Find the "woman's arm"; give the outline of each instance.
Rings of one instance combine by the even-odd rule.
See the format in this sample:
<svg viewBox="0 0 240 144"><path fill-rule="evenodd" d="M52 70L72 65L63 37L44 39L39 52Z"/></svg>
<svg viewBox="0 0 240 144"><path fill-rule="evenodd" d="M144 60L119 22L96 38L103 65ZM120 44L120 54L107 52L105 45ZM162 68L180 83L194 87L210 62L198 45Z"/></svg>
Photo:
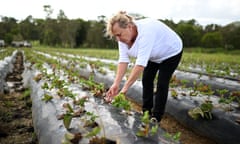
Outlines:
<svg viewBox="0 0 240 144"><path fill-rule="evenodd" d="M127 71L128 63L124 63L122 62L118 64L118 66L116 76L114 81L114 85L115 84L119 86L122 80L122 79L126 72Z"/></svg>
<svg viewBox="0 0 240 144"><path fill-rule="evenodd" d="M122 62L118 64L117 73L114 81L112 85L109 89L107 93L105 94L107 94L107 98L105 98L109 101L113 100L112 99L112 97L113 97L119 93L119 86L121 82L123 77L127 70L128 63L124 63Z"/></svg>
<svg viewBox="0 0 240 144"><path fill-rule="evenodd" d="M140 65L136 65L132 70L128 79L124 85L121 91L121 93L124 93L125 94L128 90L131 85L135 82L143 71L144 69L144 67Z"/></svg>

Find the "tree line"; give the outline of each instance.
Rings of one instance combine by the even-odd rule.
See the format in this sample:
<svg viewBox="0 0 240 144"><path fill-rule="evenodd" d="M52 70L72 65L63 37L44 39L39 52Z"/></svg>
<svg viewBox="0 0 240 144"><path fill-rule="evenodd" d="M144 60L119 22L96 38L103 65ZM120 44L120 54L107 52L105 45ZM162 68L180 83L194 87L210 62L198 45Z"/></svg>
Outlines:
<svg viewBox="0 0 240 144"><path fill-rule="evenodd" d="M2 15L0 23L0 39L5 41L9 46L12 41L20 41L24 40L33 41L38 41L42 45L50 46L55 47L61 47L68 48L66 47L77 48L81 47L90 48L117 48L117 43L104 36L105 30L105 23L107 18L104 15L98 16L97 20L90 20L86 21L80 18L76 19L68 19L63 10L60 10L56 18L51 18L51 14L53 13L53 9L49 5L45 5L43 10L47 13L45 19L38 19L34 18L30 15L25 19L19 22L16 18L3 16ZM162 20L158 19L163 22L169 26L178 33L183 40L184 47L199 47L213 48L236 49L240 49L240 22L234 22L229 24L225 26L214 24L209 24L204 27L197 23L197 21L193 19L176 23L174 21L166 19ZM135 14L135 17L140 18L144 18L144 16L139 15Z"/></svg>

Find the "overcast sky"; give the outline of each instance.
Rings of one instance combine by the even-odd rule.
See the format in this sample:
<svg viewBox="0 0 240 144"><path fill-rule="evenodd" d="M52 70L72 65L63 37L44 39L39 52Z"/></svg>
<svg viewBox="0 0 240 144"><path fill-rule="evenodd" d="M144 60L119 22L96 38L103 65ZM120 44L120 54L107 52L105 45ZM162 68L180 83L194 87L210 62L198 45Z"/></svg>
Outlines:
<svg viewBox="0 0 240 144"><path fill-rule="evenodd" d="M137 13L147 17L150 17L160 19L166 19L173 20L176 24L180 20L187 20L194 19L201 25L214 24L218 24L223 26L232 22L236 21L240 21L240 0L0 0L0 16L12 17L18 20L22 20L31 15L35 18L45 18L46 14L43 7L45 5L50 5L53 10L52 18L56 18L59 13L59 10L63 10L66 16L70 19L81 18L85 20L96 20L98 16L103 15L108 18L120 10L126 11L130 13Z"/></svg>

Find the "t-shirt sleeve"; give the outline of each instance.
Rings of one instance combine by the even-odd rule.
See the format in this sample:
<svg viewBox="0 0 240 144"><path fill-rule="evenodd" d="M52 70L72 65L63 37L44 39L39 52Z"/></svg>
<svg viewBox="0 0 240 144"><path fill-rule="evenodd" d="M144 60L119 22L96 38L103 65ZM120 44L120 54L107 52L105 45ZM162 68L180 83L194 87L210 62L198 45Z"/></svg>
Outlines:
<svg viewBox="0 0 240 144"><path fill-rule="evenodd" d="M140 37L139 42L138 49L138 53L135 65L140 65L146 67L148 62L150 58L151 53L154 46L154 42L156 38L155 37L154 33L146 32L148 33L146 33Z"/></svg>
<svg viewBox="0 0 240 144"><path fill-rule="evenodd" d="M127 53L127 49L128 49L126 44L122 43L123 42L118 42L119 52L119 58L118 62L121 63L119 62L124 62L129 63L130 61L129 57Z"/></svg>

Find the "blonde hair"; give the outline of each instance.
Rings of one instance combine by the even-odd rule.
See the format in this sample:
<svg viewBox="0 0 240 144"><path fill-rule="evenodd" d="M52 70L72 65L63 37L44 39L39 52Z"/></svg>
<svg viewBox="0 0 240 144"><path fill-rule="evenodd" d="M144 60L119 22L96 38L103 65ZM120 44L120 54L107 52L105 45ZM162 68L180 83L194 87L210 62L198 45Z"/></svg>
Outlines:
<svg viewBox="0 0 240 144"><path fill-rule="evenodd" d="M119 25L119 27L124 28L126 28L128 23L133 23L134 18L130 16L124 11L120 11L111 18L108 21L106 25L106 31L105 35L111 38L112 39L114 35L113 36L112 28L115 23L118 23Z"/></svg>

